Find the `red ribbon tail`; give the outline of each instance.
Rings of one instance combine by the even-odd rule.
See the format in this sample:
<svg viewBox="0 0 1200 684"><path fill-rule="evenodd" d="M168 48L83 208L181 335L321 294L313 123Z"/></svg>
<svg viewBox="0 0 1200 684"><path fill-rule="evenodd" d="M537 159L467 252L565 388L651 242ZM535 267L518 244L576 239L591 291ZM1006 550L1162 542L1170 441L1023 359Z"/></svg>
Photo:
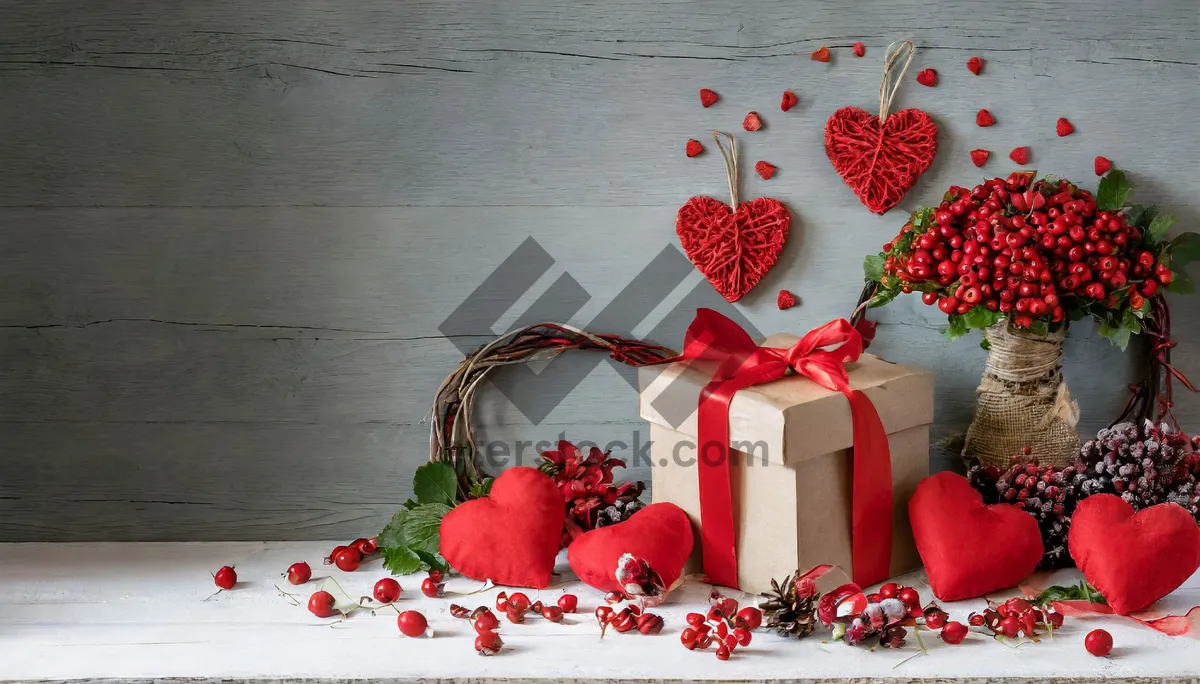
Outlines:
<svg viewBox="0 0 1200 684"><path fill-rule="evenodd" d="M856 390L848 394L853 426L852 525L852 572L854 581L861 586L868 586L889 578L893 538L893 500L890 450L886 433L874 404L860 391Z"/></svg>
<svg viewBox="0 0 1200 684"><path fill-rule="evenodd" d="M718 384L711 393L702 393L698 408L697 460L701 525L701 545L704 570L710 583L738 589L735 527L731 485L731 456L728 417L728 405L737 386L731 383L725 386Z"/></svg>

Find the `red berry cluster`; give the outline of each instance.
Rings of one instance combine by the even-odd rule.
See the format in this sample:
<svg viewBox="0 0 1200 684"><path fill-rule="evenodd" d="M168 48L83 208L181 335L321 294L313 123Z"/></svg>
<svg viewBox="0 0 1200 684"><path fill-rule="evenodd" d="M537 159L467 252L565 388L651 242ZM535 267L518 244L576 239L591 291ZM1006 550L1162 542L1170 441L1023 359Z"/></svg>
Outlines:
<svg viewBox="0 0 1200 684"><path fill-rule="evenodd" d="M480 655L489 656L497 654L503 646L503 642L497 631L500 624L495 614L485 606L480 606L472 611L462 606L455 604L451 604L450 609L451 616L456 618L470 621L475 629L477 636L474 643L475 649Z"/></svg>
<svg viewBox="0 0 1200 684"><path fill-rule="evenodd" d="M908 627L918 628L918 618L931 630L941 630L940 636L946 643L958 644L965 638L967 629L960 622L949 621L949 616L934 603L922 608L919 593L913 588L890 582L881 586L877 592L865 595L857 584L846 584L822 596L817 609L817 618L833 630L833 638L842 640L851 646L870 641L886 648L900 648L905 642Z"/></svg>
<svg viewBox="0 0 1200 684"><path fill-rule="evenodd" d="M565 525L560 544L565 549L573 539L592 529L621 522L645 505L639 500L645 485L640 481L614 484L613 470L627 466L623 460L610 457L610 452L591 446L586 457L578 447L565 440L560 440L557 450L541 452L543 463L538 467L555 480L566 506Z"/></svg>
<svg viewBox="0 0 1200 684"><path fill-rule="evenodd" d="M350 572L357 570L362 561L378 550L375 538L357 538L348 545L340 545L334 548L329 555L322 560L325 565L333 564L343 571Z"/></svg>
<svg viewBox="0 0 1200 684"><path fill-rule="evenodd" d="M630 604L618 611L607 605L601 606L596 609L594 614L600 625L602 638L609 626L619 633L623 633L635 630L642 634L651 635L660 633L664 626L664 622L660 615L643 611L641 607L635 604Z"/></svg>
<svg viewBox="0 0 1200 684"><path fill-rule="evenodd" d="M1050 632L1062 626L1064 619L1063 615L1047 607L1040 607L1023 598L1012 598L1003 603L996 604L989 601L989 607L982 613L972 613L967 620L971 626L985 629L997 638L1015 638L1022 636L1036 641L1043 630Z"/></svg>
<svg viewBox="0 0 1200 684"><path fill-rule="evenodd" d="M1071 311L1099 302L1107 309L1118 309L1127 298L1130 309L1140 311L1146 300L1171 281L1171 270L1143 245L1143 230L1129 223L1120 211L1100 211L1092 194L1064 180L1035 179L1032 172L1016 172L1006 179L992 178L970 189L952 186L938 207L917 211L896 238L884 245L882 286L906 292L921 291L924 302L952 315L964 315L976 307L1006 315L1016 327L1029 328L1036 321L1063 323Z"/></svg>
<svg viewBox="0 0 1200 684"><path fill-rule="evenodd" d="M689 627L685 628L681 634L681 643L689 650L707 650L712 644L717 646L715 654L718 660L727 661L738 646L745 647L751 643L753 630L761 626L763 618L762 612L758 608L752 607L738 608L738 603L735 599L724 597L715 590L710 595L710 607L707 614L689 613L686 617Z"/></svg>

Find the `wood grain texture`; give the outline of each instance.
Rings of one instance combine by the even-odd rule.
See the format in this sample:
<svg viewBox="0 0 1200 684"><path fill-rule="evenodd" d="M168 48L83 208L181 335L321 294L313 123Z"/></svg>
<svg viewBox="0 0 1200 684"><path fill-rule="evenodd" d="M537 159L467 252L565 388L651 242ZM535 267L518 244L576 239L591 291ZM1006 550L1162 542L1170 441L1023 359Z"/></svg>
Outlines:
<svg viewBox="0 0 1200 684"><path fill-rule="evenodd" d="M867 13L845 3L708 1L669 7L629 1L564 7L550 0L387 2L216 2L187 5L55 1L8 8L0 25L0 465L0 539L216 539L353 537L374 528L408 494L411 469L427 454L424 418L436 386L468 348L546 308L577 325L598 324L677 346L690 309L721 302L697 273L651 285L637 314L610 311L628 284L673 244L674 210L693 194L727 195L718 154L685 159L682 143L716 128L734 131L749 108L763 113L765 131L740 135L744 167L763 157L780 166L774 180L743 177L742 194L776 196L793 210L793 235L775 270L736 307L760 332L801 332L852 309L863 255L894 235L908 210L936 201L945 187L981 177L966 153L977 146L994 151L985 173L1006 174L1010 148L1030 144L1035 168L1090 184L1092 157L1102 153L1130 172L1138 201L1159 203L1194 226L1198 217L1197 10L1190 0L1125 2L990 3L878 0ZM938 88L906 83L897 104L929 110L941 129L937 161L898 208L881 218L867 212L831 170L821 145L826 116L844 104L872 107L885 45L903 37L918 42L913 69L938 68ZM491 389L480 406L487 439L510 444L567 436L606 443L643 433L630 383L607 364L564 358L527 388L522 411ZM966 428L984 355L972 341L946 342L938 333L945 319L909 297L875 314L884 324L873 352L937 371L936 440ZM1068 343L1066 377L1083 408L1085 436L1116 416L1133 373L1128 359L1081 324ZM475 288L530 236L545 250L551 264L514 303ZM1197 300L1175 299L1176 364L1199 377ZM1175 409L1187 429L1200 420L1200 400L1181 395ZM474 297L485 304L443 331L449 312ZM798 294L801 306L781 313L773 303L782 286ZM798 92L801 104L784 115L776 106L784 88ZM835 50L831 64L812 63L806 55L823 44ZM698 107L700 86L722 93L714 108ZM1073 137L1053 135L1059 115L1076 123ZM996 127L974 127L979 107L993 111ZM964 67L976 53L987 61L979 78ZM934 468L953 466L954 458L935 450ZM857 60L847 47L864 40L868 56Z"/></svg>

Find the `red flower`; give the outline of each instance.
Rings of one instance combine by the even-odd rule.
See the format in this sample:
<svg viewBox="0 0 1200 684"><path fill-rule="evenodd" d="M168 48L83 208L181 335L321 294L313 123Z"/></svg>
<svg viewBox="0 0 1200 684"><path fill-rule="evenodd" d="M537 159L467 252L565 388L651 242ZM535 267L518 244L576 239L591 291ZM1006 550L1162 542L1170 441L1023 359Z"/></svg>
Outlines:
<svg viewBox="0 0 1200 684"><path fill-rule="evenodd" d="M627 465L623 460L608 457L610 453L591 446L585 458L579 448L565 440L561 440L556 451L547 451L540 454L545 461L541 466L542 470L553 477L562 495L565 505L566 524L562 541L563 548L581 534L596 527L601 510L614 505L620 500L636 501L645 485L639 482L628 482L613 486L613 469Z"/></svg>

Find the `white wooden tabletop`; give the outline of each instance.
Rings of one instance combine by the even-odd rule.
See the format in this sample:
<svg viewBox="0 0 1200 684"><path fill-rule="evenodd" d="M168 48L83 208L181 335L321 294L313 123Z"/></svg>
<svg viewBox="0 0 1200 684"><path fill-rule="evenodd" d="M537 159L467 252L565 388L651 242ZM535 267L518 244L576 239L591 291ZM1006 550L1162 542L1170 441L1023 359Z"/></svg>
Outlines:
<svg viewBox="0 0 1200 684"><path fill-rule="evenodd" d="M454 682L499 681L542 682L819 681L849 679L860 682L895 681L1200 681L1200 643L1191 638L1171 638L1119 618L1069 620L1054 639L1013 649L974 633L960 646L948 646L926 632L927 655L906 660L919 651L911 637L904 649L871 651L812 638L794 642L762 630L728 662L717 661L712 652L688 652L677 641L687 612L701 608L709 587L690 581L657 610L667 621L662 635L615 634L601 638L590 611L603 600L601 593L579 584L562 562L563 582L534 595L553 600L566 590L580 596L580 612L558 625L534 618L523 625L501 624L506 650L491 659L475 655L471 625L448 614L451 601L470 606L493 603L497 589L476 595L427 599L418 592L419 578L399 578L405 591L400 607L422 610L436 634L431 640L400 637L392 610L364 611L332 627L279 595L275 584L306 599L318 583L291 588L279 576L293 561L308 560L317 576L332 574L352 597L368 595L374 582L387 574L376 559L347 574L319 563L334 543L268 542L264 543L0 544L0 682L63 681L145 682L184 679L202 683L307 681ZM1094 658L1083 649L1083 634L1098 626L1111 631L1115 644L1111 658ZM1158 606L1179 613L1200 602L1199 574ZM215 589L209 574L225 563L235 565L240 579L235 589L205 600ZM945 605L953 618L961 619L984 604L979 600ZM471 590L479 584L455 577L448 590ZM928 596L919 572L905 578ZM1077 572L1058 572L1055 582L1075 581Z"/></svg>

